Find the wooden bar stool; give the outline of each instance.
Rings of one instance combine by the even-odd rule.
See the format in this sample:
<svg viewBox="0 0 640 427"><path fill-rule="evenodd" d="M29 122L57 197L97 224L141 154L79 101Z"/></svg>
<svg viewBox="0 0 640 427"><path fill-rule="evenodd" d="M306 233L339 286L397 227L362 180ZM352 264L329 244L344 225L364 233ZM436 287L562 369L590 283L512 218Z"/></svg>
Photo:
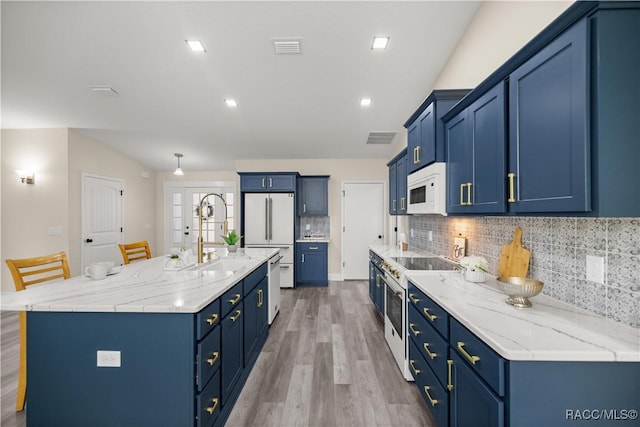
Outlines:
<svg viewBox="0 0 640 427"><path fill-rule="evenodd" d="M128 264L133 261L138 261L152 258L148 242L146 241L141 241L125 244L118 244L123 258L124 264Z"/></svg>
<svg viewBox="0 0 640 427"><path fill-rule="evenodd" d="M64 252L59 252L54 254L31 258L21 259L7 259L6 261L12 276L16 290L19 291L25 290L27 286L57 279L69 279L70 273L67 256ZM20 339L20 345L19 372L16 407L16 411L22 411L25 405L26 397L26 312L19 312Z"/></svg>

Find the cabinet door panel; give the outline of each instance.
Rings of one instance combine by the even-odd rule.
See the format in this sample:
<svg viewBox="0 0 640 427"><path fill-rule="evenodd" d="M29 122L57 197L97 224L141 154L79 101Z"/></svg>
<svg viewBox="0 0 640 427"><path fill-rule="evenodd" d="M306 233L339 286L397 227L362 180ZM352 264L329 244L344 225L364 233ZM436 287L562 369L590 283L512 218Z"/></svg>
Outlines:
<svg viewBox="0 0 640 427"><path fill-rule="evenodd" d="M436 161L436 140L434 103L431 103L419 118L420 128L420 147L417 153L417 160L413 169L409 170L411 172Z"/></svg>
<svg viewBox="0 0 640 427"><path fill-rule="evenodd" d="M241 191L268 191L267 187L267 181L266 176L262 175L261 176L257 175L241 175Z"/></svg>
<svg viewBox="0 0 640 427"><path fill-rule="evenodd" d="M328 178L304 178L301 179L301 196L299 199L298 211L299 215L327 215L328 211Z"/></svg>
<svg viewBox="0 0 640 427"><path fill-rule="evenodd" d="M408 166L409 173L414 171L418 169L416 152L421 143L420 126L420 117L411 124L407 130L407 143L408 151L407 153L409 157Z"/></svg>
<svg viewBox="0 0 640 427"><path fill-rule="evenodd" d="M478 376L467 366L465 362L452 351L451 357L453 361L452 376L453 389L450 395L450 426L455 427L504 427L504 404Z"/></svg>
<svg viewBox="0 0 640 427"><path fill-rule="evenodd" d="M389 215L397 215L397 163L395 162L390 165L388 169L389 175Z"/></svg>
<svg viewBox="0 0 640 427"><path fill-rule="evenodd" d="M477 213L495 213L506 212L506 195L505 112L504 84L500 83L477 101L470 106L470 115L473 158L473 174L470 212Z"/></svg>
<svg viewBox="0 0 640 427"><path fill-rule="evenodd" d="M587 131L588 108L587 103L587 85L586 20L583 20L563 34L510 75L509 83L510 149L510 172L515 173L515 184L516 202L509 207L514 212L565 212L590 210L590 147Z"/></svg>
<svg viewBox="0 0 640 427"><path fill-rule="evenodd" d="M397 160L396 175L396 187L397 207L396 212L401 215L405 215L407 211L407 157L406 155Z"/></svg>
<svg viewBox="0 0 640 427"><path fill-rule="evenodd" d="M295 175L284 175L268 175L266 178L266 182L268 191L295 191Z"/></svg>
<svg viewBox="0 0 640 427"><path fill-rule="evenodd" d="M465 185L471 182L471 173L470 169L471 161L471 151L468 144L469 138L468 111L466 108L459 114L447 123L447 208L447 212L452 213L463 213L467 211L467 194Z"/></svg>
<svg viewBox="0 0 640 427"><path fill-rule="evenodd" d="M258 333L257 328L257 307L259 300L258 289L253 289L244 299L243 306L244 304L243 338L244 356L243 358L244 362L243 366L247 365L254 351Z"/></svg>
<svg viewBox="0 0 640 427"><path fill-rule="evenodd" d="M221 352L222 362L221 366L222 396L222 404L224 405L226 401L240 377L243 369L243 328L244 316L243 303L241 300L229 314L222 320L221 343L222 348Z"/></svg>

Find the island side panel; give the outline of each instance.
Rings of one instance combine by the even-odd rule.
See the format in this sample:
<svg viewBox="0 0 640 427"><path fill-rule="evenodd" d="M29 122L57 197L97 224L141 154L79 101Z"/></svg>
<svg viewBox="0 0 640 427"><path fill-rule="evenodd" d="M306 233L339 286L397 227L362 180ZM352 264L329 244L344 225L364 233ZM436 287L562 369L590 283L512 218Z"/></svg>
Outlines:
<svg viewBox="0 0 640 427"><path fill-rule="evenodd" d="M27 332L28 356L27 425L31 427L47 425L82 426L190 426L194 425L194 322L192 314L29 312ZM121 351L121 367L97 367L97 350Z"/></svg>

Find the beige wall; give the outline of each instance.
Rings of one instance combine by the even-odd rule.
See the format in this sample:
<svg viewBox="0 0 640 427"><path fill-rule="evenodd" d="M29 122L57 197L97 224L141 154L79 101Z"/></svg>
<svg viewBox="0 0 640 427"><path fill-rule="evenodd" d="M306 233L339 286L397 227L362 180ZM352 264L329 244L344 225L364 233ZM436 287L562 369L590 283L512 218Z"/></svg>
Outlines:
<svg viewBox="0 0 640 427"><path fill-rule="evenodd" d="M2 254L2 290L14 290L14 285L4 259L29 257L61 251L69 252L69 236L70 232L68 186L67 151L67 129L39 129L37 130L2 130L2 144L1 148L2 174L1 188L2 210L1 226L2 230L1 250ZM16 173L16 169L31 169L35 171L35 185L22 184ZM61 236L48 236L48 227L61 227Z"/></svg>
<svg viewBox="0 0 640 427"><path fill-rule="evenodd" d="M486 1L481 5L454 51L440 73L433 88L445 89L452 88L474 88L500 66L570 6L574 2L566 1Z"/></svg>
<svg viewBox="0 0 640 427"><path fill-rule="evenodd" d="M337 277L341 275L341 266L342 258L341 247L342 243L341 239L342 215L341 194L343 181L358 180L387 181L387 175L386 160L382 159L271 159L267 160L238 160L235 165L238 172L254 172L287 171L298 172L302 175L330 175L328 193L328 202L330 222L329 265L329 277Z"/></svg>
<svg viewBox="0 0 640 427"><path fill-rule="evenodd" d="M143 165L76 131L69 130L69 149L68 153L69 181L69 216L71 227L69 235L69 260L73 275L80 274L82 244L84 238L81 234L81 204L82 198L81 191L82 173L86 173L123 180L124 196L123 203L124 223L123 242L147 240L150 245L153 255L157 254L156 227L155 173L151 171ZM148 174L148 178L143 178L143 173Z"/></svg>

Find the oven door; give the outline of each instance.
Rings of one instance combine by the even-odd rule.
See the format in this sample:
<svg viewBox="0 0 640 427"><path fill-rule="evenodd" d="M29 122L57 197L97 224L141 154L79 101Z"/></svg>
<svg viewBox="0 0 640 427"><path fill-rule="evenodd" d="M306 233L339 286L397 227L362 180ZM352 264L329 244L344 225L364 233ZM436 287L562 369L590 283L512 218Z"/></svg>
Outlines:
<svg viewBox="0 0 640 427"><path fill-rule="evenodd" d="M385 316L391 324L397 335L400 337L404 336L403 308L404 300L404 290L390 279L385 279L386 304L385 305Z"/></svg>

